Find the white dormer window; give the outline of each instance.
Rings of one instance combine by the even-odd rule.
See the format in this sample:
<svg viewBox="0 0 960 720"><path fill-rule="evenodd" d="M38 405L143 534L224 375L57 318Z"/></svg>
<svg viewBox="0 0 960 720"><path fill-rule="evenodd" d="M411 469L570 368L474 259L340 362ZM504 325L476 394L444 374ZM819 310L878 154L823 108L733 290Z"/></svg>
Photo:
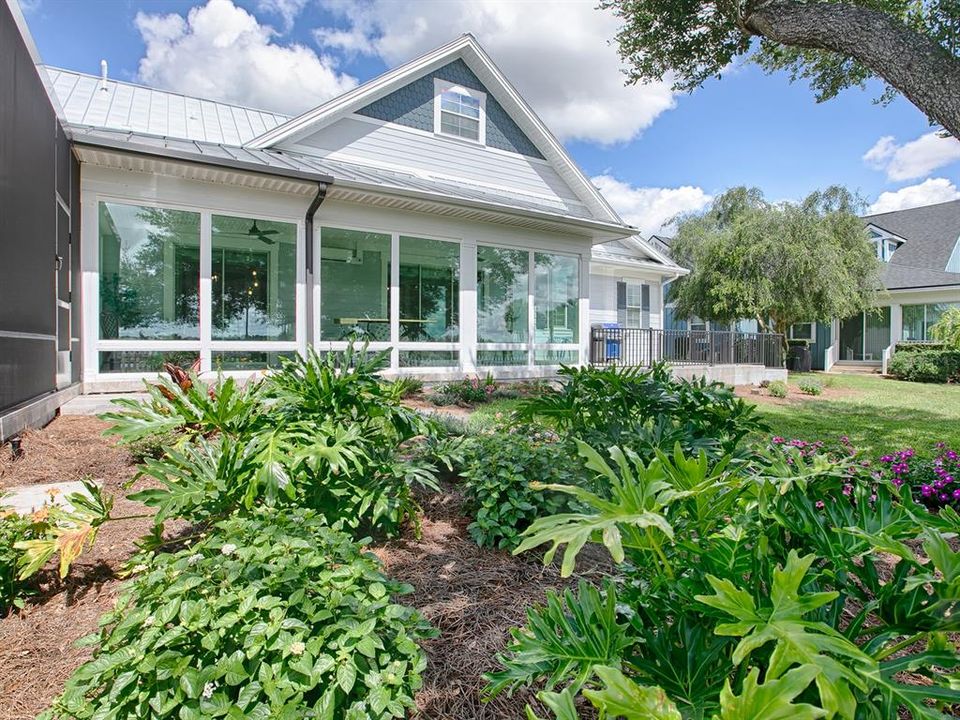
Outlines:
<svg viewBox="0 0 960 720"><path fill-rule="evenodd" d="M869 233L870 239L874 245L877 258L883 262L889 262L894 253L901 243L893 237L871 229Z"/></svg>
<svg viewBox="0 0 960 720"><path fill-rule="evenodd" d="M436 79L435 84L435 106L434 129L436 133L450 136L485 144L485 106L486 94L479 91Z"/></svg>

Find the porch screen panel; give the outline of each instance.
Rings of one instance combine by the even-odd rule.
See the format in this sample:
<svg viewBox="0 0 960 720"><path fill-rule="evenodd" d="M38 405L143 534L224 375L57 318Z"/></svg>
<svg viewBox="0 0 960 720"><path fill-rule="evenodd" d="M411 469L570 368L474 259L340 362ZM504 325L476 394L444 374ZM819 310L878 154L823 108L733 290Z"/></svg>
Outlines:
<svg viewBox="0 0 960 720"><path fill-rule="evenodd" d="M212 260L211 264L212 320L211 336L215 340L294 341L296 336L296 251L297 229L295 224L228 216L212 215Z"/></svg>
<svg viewBox="0 0 960 720"><path fill-rule="evenodd" d="M528 340L529 286L529 252L479 246L477 252L478 341L490 343L524 343Z"/></svg>
<svg viewBox="0 0 960 720"><path fill-rule="evenodd" d="M535 291L536 343L577 343L579 323L578 317L579 299L579 260L575 257L543 253L535 253Z"/></svg>
<svg viewBox="0 0 960 720"><path fill-rule="evenodd" d="M459 338L459 306L460 248L458 243L400 235L399 242L400 265L399 269L400 281L399 294L400 340L408 342L457 342Z"/></svg>
<svg viewBox="0 0 960 720"><path fill-rule="evenodd" d="M117 203L101 202L99 206L100 333L100 339L173 340L199 340L200 213Z"/></svg>
<svg viewBox="0 0 960 720"><path fill-rule="evenodd" d="M867 311L866 316L865 329L864 360L879 361L883 358L883 352L890 344L890 307L880 308L880 312Z"/></svg>
<svg viewBox="0 0 960 720"><path fill-rule="evenodd" d="M847 361L863 361L864 325L863 312L850 318L841 321L839 337L840 343L840 360Z"/></svg>
<svg viewBox="0 0 960 720"><path fill-rule="evenodd" d="M320 272L321 297L320 320L320 337L324 340L339 341L355 335L374 341L390 341L390 272L391 238L389 234L323 227L321 231Z"/></svg>

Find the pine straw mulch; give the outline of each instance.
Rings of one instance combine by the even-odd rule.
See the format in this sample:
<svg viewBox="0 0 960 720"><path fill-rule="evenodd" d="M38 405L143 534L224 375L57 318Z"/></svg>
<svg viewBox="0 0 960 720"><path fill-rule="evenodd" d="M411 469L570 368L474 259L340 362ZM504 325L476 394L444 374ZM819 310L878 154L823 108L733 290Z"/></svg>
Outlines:
<svg viewBox="0 0 960 720"><path fill-rule="evenodd" d="M417 696L420 720L480 720L522 717L525 703L532 700L533 692L521 691L510 697L504 694L487 703L481 701L482 674L497 667L494 657L508 642L510 628L523 624L527 607L544 601L545 589L572 586L573 582L561 579L555 565L544 569L536 552L517 559L506 552L479 548L469 537L460 494L449 485L440 493L420 496L424 511L421 539L408 536L370 548L382 559L387 575L414 586L414 592L398 601L417 607L442 634L424 645L429 658L423 688ZM134 541L149 530L152 522L148 518L104 525L93 549L81 556L63 582L51 568L40 575L38 591L23 611L0 618L0 720L28 720L46 708L61 691L70 673L90 657L92 648L74 648L74 641L97 630L99 616L113 607L123 582L118 574L134 549ZM146 507L125 499L122 486L137 472L131 456L111 438L101 436L108 423L90 417L60 417L44 429L23 434L24 458L12 463L8 446L0 446L0 487L92 478L115 497L116 514L145 513ZM603 555L586 548L577 567L581 575L597 581L605 568Z"/></svg>
<svg viewBox="0 0 960 720"><path fill-rule="evenodd" d="M544 567L536 550L519 559L506 552L477 547L466 530L470 520L462 514L463 498L455 488L447 486L442 493L420 497L424 510L421 539L404 538L373 547L373 551L383 562L387 575L414 586L414 592L401 600L419 609L441 634L424 645L429 659L422 690L417 694L418 720L487 720L524 717L524 704L534 703L534 691L522 690L509 697L505 692L488 702L482 702L483 673L498 669L495 657L510 639L509 630L525 623L527 608L544 602L546 589L572 587L577 580L563 580L556 565ZM601 553L585 547L578 563L578 576L597 581L611 569Z"/></svg>
<svg viewBox="0 0 960 720"><path fill-rule="evenodd" d="M0 618L0 720L23 720L34 717L49 705L73 670L90 656L91 648L75 648L72 643L97 629L99 616L113 606L122 583L117 574L134 550L134 541L153 526L149 517L104 525L93 548L81 556L63 581L52 566L39 574L36 594L29 598L25 609ZM16 486L78 480L90 477L115 498L114 515L138 515L149 510L142 505L126 499L123 486L137 471L128 452L117 445L115 439L101 436L109 424L92 417L62 416L43 429L23 434L24 457L14 462L8 446L0 446L0 490Z"/></svg>

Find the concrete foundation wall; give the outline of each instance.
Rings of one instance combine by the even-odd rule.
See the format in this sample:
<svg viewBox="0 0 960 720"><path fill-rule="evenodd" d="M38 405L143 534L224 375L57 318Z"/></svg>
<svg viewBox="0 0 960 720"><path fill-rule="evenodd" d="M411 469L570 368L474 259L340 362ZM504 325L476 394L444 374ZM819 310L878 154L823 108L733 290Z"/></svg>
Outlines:
<svg viewBox="0 0 960 720"><path fill-rule="evenodd" d="M787 380L787 370L783 368L771 368L758 365L718 365L714 366L681 366L673 367L672 371L675 377L692 379L703 377L710 381L719 381L731 385L745 385L758 384L764 381Z"/></svg>

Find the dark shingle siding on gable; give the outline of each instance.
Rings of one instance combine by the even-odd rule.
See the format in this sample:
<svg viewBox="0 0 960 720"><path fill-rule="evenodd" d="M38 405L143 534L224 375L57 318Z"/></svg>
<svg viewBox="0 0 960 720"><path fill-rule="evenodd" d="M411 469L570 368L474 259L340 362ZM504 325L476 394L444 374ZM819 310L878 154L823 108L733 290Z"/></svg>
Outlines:
<svg viewBox="0 0 960 720"><path fill-rule="evenodd" d="M542 159L542 155L465 63L458 59L418 79L357 111L361 115L429 132L434 131L434 79L436 78L486 93L486 144L491 147Z"/></svg>

